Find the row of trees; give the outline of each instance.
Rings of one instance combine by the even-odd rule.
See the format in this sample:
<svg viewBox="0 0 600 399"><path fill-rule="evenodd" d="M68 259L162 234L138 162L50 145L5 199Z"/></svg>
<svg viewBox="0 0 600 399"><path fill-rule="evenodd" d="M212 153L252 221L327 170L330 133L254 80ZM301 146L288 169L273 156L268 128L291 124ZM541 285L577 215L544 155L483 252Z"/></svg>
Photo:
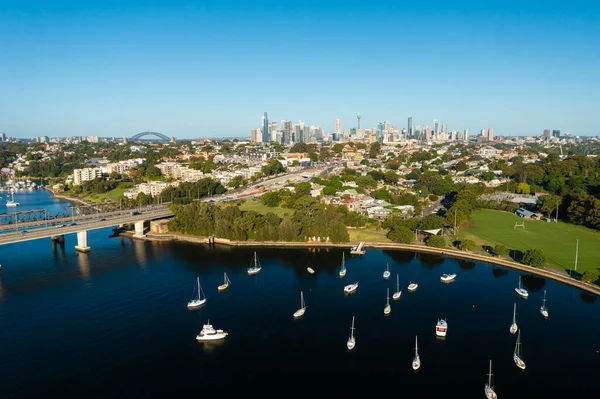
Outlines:
<svg viewBox="0 0 600 399"><path fill-rule="evenodd" d="M229 204L219 205L202 202L195 202L185 206L177 204L172 206L175 217L169 222L169 228L174 231L201 236L214 236L233 240L288 241L306 241L308 236L329 237L330 241L334 243L349 242L349 237L344 220L347 212L346 207L330 206L324 206L311 197L304 196L295 201L293 213L285 215L281 218L271 211L264 215L254 211L241 211L238 206Z"/></svg>

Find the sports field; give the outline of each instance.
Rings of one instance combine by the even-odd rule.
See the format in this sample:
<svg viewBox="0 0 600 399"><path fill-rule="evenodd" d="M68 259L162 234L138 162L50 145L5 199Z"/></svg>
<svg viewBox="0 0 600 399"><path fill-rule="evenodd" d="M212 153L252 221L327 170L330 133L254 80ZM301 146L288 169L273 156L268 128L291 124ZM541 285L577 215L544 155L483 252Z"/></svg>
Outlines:
<svg viewBox="0 0 600 399"><path fill-rule="evenodd" d="M473 213L469 222L459 229L458 239L471 239L480 245L488 245L492 247L497 244L505 245L509 249L523 252L528 249L537 248L541 249L548 258L549 264L568 271L574 270L577 241L579 239L577 263L577 273L582 273L586 270L600 268L600 232L583 227L573 225L562 222L554 223L524 219L511 213L491 210L478 210ZM520 224L524 222L526 228L514 227L516 222Z"/></svg>
<svg viewBox="0 0 600 399"><path fill-rule="evenodd" d="M263 205L260 201L256 201L249 199L243 202L239 207L241 211L255 211L259 213L264 215L268 213L268 212L272 212L278 216L282 217L286 214L293 214L293 210L284 208L276 207L270 207Z"/></svg>

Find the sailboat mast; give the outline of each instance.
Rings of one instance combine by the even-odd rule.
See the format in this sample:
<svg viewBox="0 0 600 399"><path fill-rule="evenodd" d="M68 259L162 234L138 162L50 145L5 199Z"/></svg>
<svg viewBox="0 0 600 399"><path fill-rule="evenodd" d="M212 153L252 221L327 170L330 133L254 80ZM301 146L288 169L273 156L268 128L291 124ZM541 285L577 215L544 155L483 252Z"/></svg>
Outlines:
<svg viewBox="0 0 600 399"><path fill-rule="evenodd" d="M517 322L516 321L516 303L514 304L513 319L513 323Z"/></svg>
<svg viewBox="0 0 600 399"><path fill-rule="evenodd" d="M197 277L198 293L198 299L201 299L200 288L199 277Z"/></svg>
<svg viewBox="0 0 600 399"><path fill-rule="evenodd" d="M492 369L492 362L490 359L490 367L488 377L489 375L488 383L488 385L491 389L491 385Z"/></svg>

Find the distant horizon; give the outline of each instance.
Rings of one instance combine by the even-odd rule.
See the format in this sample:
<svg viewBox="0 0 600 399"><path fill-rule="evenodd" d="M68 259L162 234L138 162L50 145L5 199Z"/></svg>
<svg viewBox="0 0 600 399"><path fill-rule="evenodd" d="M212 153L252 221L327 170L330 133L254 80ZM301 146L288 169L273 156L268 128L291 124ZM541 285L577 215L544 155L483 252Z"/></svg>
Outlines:
<svg viewBox="0 0 600 399"><path fill-rule="evenodd" d="M583 137L600 135L596 114L600 104L597 89L600 85L600 3L575 1L481 2L462 0L457 2L327 1L284 2L272 0L206 2L189 0L118 1L34 0L3 3L0 29L2 61L0 65L0 131L14 137L127 136L150 130L181 138L249 136L251 130L260 127L263 111L271 121L289 120L322 127L326 133L333 132L336 118L341 120L342 129L356 127L356 115L361 113L361 127L374 127L385 120L404 129L410 116L414 125L432 126L435 119L460 133L466 129L473 135L492 126L498 136L539 135L547 128Z"/></svg>

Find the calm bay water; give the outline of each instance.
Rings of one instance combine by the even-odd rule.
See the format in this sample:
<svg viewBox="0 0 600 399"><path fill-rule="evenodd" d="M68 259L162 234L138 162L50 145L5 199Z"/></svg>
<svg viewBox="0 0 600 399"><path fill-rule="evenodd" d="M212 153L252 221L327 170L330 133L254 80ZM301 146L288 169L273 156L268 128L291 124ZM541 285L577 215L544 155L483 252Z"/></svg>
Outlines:
<svg viewBox="0 0 600 399"><path fill-rule="evenodd" d="M480 263L400 251L367 250L366 256L353 257L346 253L347 276L339 279L342 250L261 249L256 252L263 267L261 274L248 276L246 270L252 260L253 250L180 243L134 241L128 238L109 238L111 229L88 232L89 254L75 253L75 235L66 235L64 246L53 245L49 239L0 246L0 390L1 398L57 397L172 397L192 393L203 395L218 393L227 396L258 393L285 395L303 392L313 395L369 392L367 388L411 398L453 397L482 398L489 360L493 360L495 390L501 398L596 397L595 379L600 369L600 300L554 281L523 275L523 283L530 293L529 299L519 299L514 291L520 273ZM515 337L508 332L515 301L527 370L521 372L512 361ZM194 339L206 321L230 333L222 344L200 344ZM200 309L188 310L186 305L192 294L197 276L209 301ZM435 324L440 317L448 319L448 336L444 339L435 338ZM348 352L346 344L353 315L356 319L356 349ZM422 366L416 373L410 368L417 334ZM308 307L305 315L296 321L292 315L298 307L302 290ZM545 288L550 316L546 321L538 312ZM358 291L352 296L343 295L343 285L359 281ZM442 284L439 275L454 272L459 275L454 283ZM217 293L226 271L232 282L228 291ZM397 273L400 277L401 299L393 302ZM390 289L391 314L385 317L386 288ZM420 284L417 292L409 293L405 287L412 281ZM392 274L388 281L381 278L387 262ZM316 270L313 276L306 271L307 265Z"/></svg>

